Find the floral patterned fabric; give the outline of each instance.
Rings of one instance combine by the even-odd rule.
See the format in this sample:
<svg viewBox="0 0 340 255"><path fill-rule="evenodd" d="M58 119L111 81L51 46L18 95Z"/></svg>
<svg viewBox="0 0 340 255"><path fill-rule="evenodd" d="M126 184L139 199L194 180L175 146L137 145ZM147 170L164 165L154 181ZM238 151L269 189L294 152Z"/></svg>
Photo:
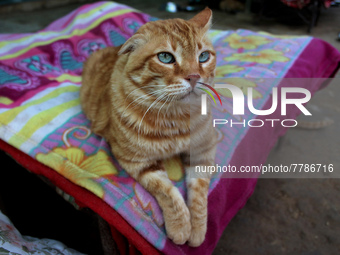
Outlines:
<svg viewBox="0 0 340 255"><path fill-rule="evenodd" d="M50 25L46 29L33 34L0 35L0 138L39 162L48 166L72 182L95 194L115 210L149 242L158 249L166 253L183 253L185 248L173 244L166 236L162 214L156 200L123 170L115 158L105 140L91 132L90 123L82 113L79 98L79 88L81 84L81 73L84 60L94 51L104 47L121 45L145 23L155 19L123 5L110 2L98 2L90 5L85 5ZM279 83L266 83L263 78L271 78L284 77L299 55L311 41L311 37L276 36L264 33L255 33L247 30L227 31L213 31L209 33L217 53L217 77L240 87L246 93L248 87L254 87L254 107L261 110L270 96L270 90ZM218 130L220 142L215 161L220 165L227 165L239 144L247 133L249 129L241 127L230 129L224 127ZM165 167L170 178L184 196L186 191L183 175L184 169L178 157L165 161ZM227 92L221 91L224 108L214 107L213 113L216 118L235 118L231 115L232 97ZM221 180L217 178L211 182L210 195ZM245 117L252 117L251 113L247 112ZM214 208L214 204L209 202L209 208ZM231 203L230 199L222 203Z"/></svg>

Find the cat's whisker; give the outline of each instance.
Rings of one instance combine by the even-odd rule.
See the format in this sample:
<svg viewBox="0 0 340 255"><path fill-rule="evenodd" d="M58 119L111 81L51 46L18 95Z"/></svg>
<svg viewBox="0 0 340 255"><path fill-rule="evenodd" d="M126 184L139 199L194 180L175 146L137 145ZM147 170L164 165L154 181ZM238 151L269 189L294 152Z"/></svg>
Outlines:
<svg viewBox="0 0 340 255"><path fill-rule="evenodd" d="M168 91L175 91L182 90L186 90L188 89L184 87L181 87L177 88L167 88Z"/></svg>
<svg viewBox="0 0 340 255"><path fill-rule="evenodd" d="M169 96L168 94L166 100L160 108L157 115L157 119L159 119L159 115L162 108L167 102L170 97Z"/></svg>
<svg viewBox="0 0 340 255"><path fill-rule="evenodd" d="M131 104L137 103L136 105L140 104L138 103L137 102L138 100L145 97L149 97L149 95L147 94L145 95L143 95L139 97L134 100L126 107L121 115L122 116L123 116L125 112L129 107ZM144 101L143 99L142 101Z"/></svg>
<svg viewBox="0 0 340 255"><path fill-rule="evenodd" d="M145 86L138 88L135 89L129 93L125 99L125 103L126 101L131 94L137 90L144 89L142 88L155 87L161 86L165 86L167 85L160 84L158 85L151 85Z"/></svg>
<svg viewBox="0 0 340 255"><path fill-rule="evenodd" d="M165 115L166 115L168 111L171 104L172 104L176 97L174 96L172 96L170 102L168 104L167 111L166 109Z"/></svg>
<svg viewBox="0 0 340 255"><path fill-rule="evenodd" d="M182 88L185 87L181 84L170 84L172 85L168 85L167 88L178 87Z"/></svg>
<svg viewBox="0 0 340 255"><path fill-rule="evenodd" d="M145 98L141 101L136 103L131 109L132 109L143 102L145 102L147 100L153 98L151 97L161 93L165 91L163 88L162 90L160 90L154 91L144 96L146 96L146 98Z"/></svg>
<svg viewBox="0 0 340 255"><path fill-rule="evenodd" d="M120 121L121 121L124 115L124 114L131 104L135 103L135 105L131 108L129 109L132 109L143 102L150 98L151 98L151 96L161 92L163 90L156 90L158 91L154 91L148 94L143 95L139 97L134 100L126 107L121 115L121 117ZM144 99L138 102L139 98L140 100L141 98L145 98Z"/></svg>
<svg viewBox="0 0 340 255"><path fill-rule="evenodd" d="M145 95L140 96L132 102L130 104L139 99L139 98L151 96L158 93L162 92L162 91L166 89L159 89L161 90L156 90L152 92L144 94Z"/></svg>
<svg viewBox="0 0 340 255"><path fill-rule="evenodd" d="M160 89L139 97L129 104L124 110L123 115L130 105L136 103L134 102L142 98L146 98L145 99L138 103L133 107L130 109L132 109L136 106L142 102L146 100L151 96L164 91L170 93L168 92L173 93L174 91L178 91L185 92L182 88L173 89L169 90L169 88L181 86L178 84L173 84L166 86L168 85L163 84L159 84L157 85L150 85L139 88L134 89L133 91L129 93L125 100L126 103L126 101L130 95L138 90L149 87L156 87L161 86L166 87L161 89Z"/></svg>
<svg viewBox="0 0 340 255"><path fill-rule="evenodd" d="M138 137L139 137L141 125L143 120L147 113L152 107L155 103L157 104L159 100L165 96L166 96L164 92L161 96L157 97L153 103L152 103L144 114L139 124L138 133Z"/></svg>
<svg viewBox="0 0 340 255"><path fill-rule="evenodd" d="M188 91L186 90L179 90L177 91L172 91L169 93L167 94L172 95L176 95L186 93L184 92L188 93Z"/></svg>
<svg viewBox="0 0 340 255"><path fill-rule="evenodd" d="M165 86L167 85L162 85L162 84L160 85L150 85L139 88L137 88L135 89L126 96L124 103L125 104L127 99L128 99L129 96L137 90L140 90L144 88L153 87L161 86ZM142 95L144 96L148 95L147 91L145 95Z"/></svg>

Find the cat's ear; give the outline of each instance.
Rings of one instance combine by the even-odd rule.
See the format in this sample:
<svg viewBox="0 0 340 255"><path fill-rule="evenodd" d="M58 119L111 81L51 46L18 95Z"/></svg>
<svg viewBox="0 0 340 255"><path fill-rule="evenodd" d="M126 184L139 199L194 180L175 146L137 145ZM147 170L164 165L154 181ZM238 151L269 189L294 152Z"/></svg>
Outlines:
<svg viewBox="0 0 340 255"><path fill-rule="evenodd" d="M127 53L131 52L135 50L140 46L146 43L146 39L144 35L140 34L135 34L124 43L118 53L118 55L126 54Z"/></svg>
<svg viewBox="0 0 340 255"><path fill-rule="evenodd" d="M206 7L204 10L199 13L189 20L189 22L194 24L196 26L206 31L210 29L212 21L212 12L210 8Z"/></svg>

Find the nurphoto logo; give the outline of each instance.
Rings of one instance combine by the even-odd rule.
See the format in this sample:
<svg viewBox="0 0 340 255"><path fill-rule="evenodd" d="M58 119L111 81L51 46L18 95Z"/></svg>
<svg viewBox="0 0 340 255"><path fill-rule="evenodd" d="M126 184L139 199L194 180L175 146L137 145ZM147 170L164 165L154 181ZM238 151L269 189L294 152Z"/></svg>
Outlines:
<svg viewBox="0 0 340 255"><path fill-rule="evenodd" d="M305 115L312 115L304 106L303 104L308 102L311 98L311 93L307 89L295 87L281 87L281 115L285 117L286 113L287 105L294 105ZM274 127L274 123L279 121L283 127L295 127L298 122L294 119L284 119L280 121L279 119L264 119L266 120L258 119L244 120L241 122L236 122L231 119L230 120L224 119L213 119L213 126L220 125L225 125L229 123L231 127L234 125L242 125L245 127L247 123L249 127L262 127L266 122L271 123L271 126ZM217 96L222 107L222 102L216 90L215 89L227 89L231 92L232 96L233 108L232 115L244 115L245 111L245 96L242 90L237 86L229 84L216 84L214 90L210 85L209 87ZM250 112L258 116L266 116L274 113L278 106L278 88L276 87L272 88L272 106L268 109L255 109L253 102L253 87L247 87L247 105ZM216 102L212 94L207 89L202 89L207 93L201 95L201 114L206 116L207 112L207 94L210 96L216 104ZM298 98L291 99L287 98L287 93L295 93L304 94L303 98Z"/></svg>

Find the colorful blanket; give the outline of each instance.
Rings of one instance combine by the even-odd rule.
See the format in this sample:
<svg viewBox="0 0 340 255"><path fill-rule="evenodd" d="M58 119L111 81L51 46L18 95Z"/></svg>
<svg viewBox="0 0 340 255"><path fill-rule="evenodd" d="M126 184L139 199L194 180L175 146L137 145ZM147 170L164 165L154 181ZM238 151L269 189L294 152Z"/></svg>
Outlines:
<svg viewBox="0 0 340 255"><path fill-rule="evenodd" d="M147 253L159 251L168 254L211 254L224 228L253 192L257 179L228 179L214 178L211 184L209 195L209 217L207 237L204 243L199 248L192 248L185 245L177 246L167 239L161 211L155 199L130 177L118 163L104 139L92 133L90 129L90 123L81 111L79 96L79 91L83 61L95 50L109 46L117 46L123 44L142 24L155 19L129 7L111 2L99 2L83 6L66 16L54 22L45 29L33 34L8 34L0 35L0 139L4 141L0 145L13 156L18 149L23 155L24 161L33 163L25 165L32 171L46 176L59 187L74 197L79 204L90 207L126 236L141 251ZM247 86L254 88L254 105L255 109L270 108L269 101L272 87L280 86L280 81L273 78L294 77L330 77L340 61L340 54L334 48L322 41L308 37L276 36L264 33L255 33L247 30L227 31L212 30L209 35L217 52L217 78L227 79L246 91ZM286 128L266 129L253 129L239 125L234 128L223 127L219 128L220 141L215 162L221 165L258 165L265 162L267 155L279 136L285 132ZM168 175L184 196L186 191L183 175L184 171L179 158L174 158L165 163ZM232 98L228 93L222 93L223 108L214 107L214 117L239 120L231 115ZM299 112L293 110L289 112L290 118L295 118ZM250 119L255 116L246 111L244 119ZM319 54L311 56L310 52L318 48ZM310 91L315 92L320 87L314 86ZM13 145L17 150L10 149L6 144ZM266 82L271 77L274 82Z"/></svg>

